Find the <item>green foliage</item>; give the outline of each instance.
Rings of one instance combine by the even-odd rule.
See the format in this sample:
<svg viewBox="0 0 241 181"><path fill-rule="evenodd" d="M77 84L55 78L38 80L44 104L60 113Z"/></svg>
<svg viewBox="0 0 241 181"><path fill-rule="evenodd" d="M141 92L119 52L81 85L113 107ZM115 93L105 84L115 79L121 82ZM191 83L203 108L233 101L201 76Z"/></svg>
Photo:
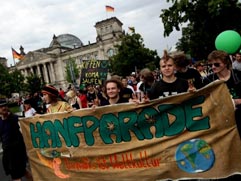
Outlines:
<svg viewBox="0 0 241 181"><path fill-rule="evenodd" d="M11 93L15 92L19 93L21 91L25 88L24 77L19 70L15 69L14 71L9 73L9 79L11 83L10 82L9 88L10 86L10 91Z"/></svg>
<svg viewBox="0 0 241 181"><path fill-rule="evenodd" d="M0 89L0 96L3 97L9 97L11 95L10 86L10 77L7 67L3 66L0 62L0 86L1 84Z"/></svg>
<svg viewBox="0 0 241 181"><path fill-rule="evenodd" d="M16 103L10 103L12 104L8 104L8 106L10 110L12 113L16 113L20 112L20 108L17 104L16 106Z"/></svg>
<svg viewBox="0 0 241 181"><path fill-rule="evenodd" d="M26 82L26 87L25 91L30 92L28 93L35 94L33 93L37 92L41 91L43 87L45 84L40 77L36 75L31 73L30 75L26 77L27 83Z"/></svg>
<svg viewBox="0 0 241 181"><path fill-rule="evenodd" d="M179 31L182 29L182 37L177 44L178 49L190 54L197 59L206 59L208 54L215 49L215 40L218 34L226 30L234 30L241 33L241 20L240 16L241 12L241 4L236 0L211 0L207 1L199 0L167 0L167 2L171 2L174 4L168 9L163 9L160 16L164 25L164 36L169 36L171 32L175 30ZM186 24L186 28L182 28L182 24Z"/></svg>
<svg viewBox="0 0 241 181"><path fill-rule="evenodd" d="M78 80L79 76L80 72L74 59L70 57L66 64L65 70L66 74L66 80L70 83L74 83L75 85L77 78Z"/></svg>
<svg viewBox="0 0 241 181"><path fill-rule="evenodd" d="M132 33L134 34L128 34L122 37L121 44L122 45L116 45L117 50L117 54L110 58L111 64L111 72L118 75L123 76L130 75L130 73L135 71L136 69L140 69L148 67L149 68L154 69L157 65L158 67L159 58L156 51L151 50L145 47L144 42L143 44L143 39L140 34L136 33Z"/></svg>
<svg viewBox="0 0 241 181"><path fill-rule="evenodd" d="M44 85L44 83L41 78L36 75L32 74L25 78L21 73L19 70L15 69L11 71L9 71L9 69L1 64L0 65L0 85L1 83L0 90L0 97L6 97L10 98L12 93L21 93L25 92L34 93L40 91ZM26 84L25 82L26 79Z"/></svg>
<svg viewBox="0 0 241 181"><path fill-rule="evenodd" d="M24 86L24 78L20 71L16 69L12 70L14 71L9 72L8 68L0 64L0 82L1 86L0 87L0 91L1 97L11 97L11 94L17 92L19 92Z"/></svg>

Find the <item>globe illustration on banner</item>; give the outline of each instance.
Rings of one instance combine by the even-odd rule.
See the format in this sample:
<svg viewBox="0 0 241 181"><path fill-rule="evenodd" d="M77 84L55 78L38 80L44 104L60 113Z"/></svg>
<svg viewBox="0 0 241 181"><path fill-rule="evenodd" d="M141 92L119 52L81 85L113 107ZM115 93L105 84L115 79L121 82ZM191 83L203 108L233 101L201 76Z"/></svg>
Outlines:
<svg viewBox="0 0 241 181"><path fill-rule="evenodd" d="M178 167L182 170L189 173L193 173L204 172L210 169L213 165L215 161L215 156L213 150L204 140L200 139L193 139L188 141L187 141L180 144L177 148L175 156Z"/></svg>

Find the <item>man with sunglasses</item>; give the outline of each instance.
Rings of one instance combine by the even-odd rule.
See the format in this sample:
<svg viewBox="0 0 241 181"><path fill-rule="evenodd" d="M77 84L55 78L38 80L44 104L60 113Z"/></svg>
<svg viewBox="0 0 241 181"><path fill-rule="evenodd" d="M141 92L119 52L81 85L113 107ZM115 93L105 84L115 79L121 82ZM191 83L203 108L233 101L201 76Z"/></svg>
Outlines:
<svg viewBox="0 0 241 181"><path fill-rule="evenodd" d="M216 50L211 52L208 56L208 65L211 66L213 73L212 73L205 78L204 82L207 84L216 80L224 80L229 90L234 103L236 108L235 111L235 116L238 129L241 138L241 72L237 70L232 69L232 64L228 54L225 52L220 50Z"/></svg>

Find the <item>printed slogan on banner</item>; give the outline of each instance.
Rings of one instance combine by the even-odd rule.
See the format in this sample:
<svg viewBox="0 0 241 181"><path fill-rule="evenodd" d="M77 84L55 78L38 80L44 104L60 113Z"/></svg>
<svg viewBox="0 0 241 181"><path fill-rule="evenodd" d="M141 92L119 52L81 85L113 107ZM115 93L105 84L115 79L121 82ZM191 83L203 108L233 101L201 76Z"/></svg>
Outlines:
<svg viewBox="0 0 241 181"><path fill-rule="evenodd" d="M20 123L26 145L34 180L146 180L196 178L223 178L241 171L241 146L239 136L234 118L234 108L226 86L222 81L217 81L194 93L185 93L161 99L154 100L147 103L139 104L128 103L101 107L83 109L67 113L60 113L50 114L21 119Z"/></svg>

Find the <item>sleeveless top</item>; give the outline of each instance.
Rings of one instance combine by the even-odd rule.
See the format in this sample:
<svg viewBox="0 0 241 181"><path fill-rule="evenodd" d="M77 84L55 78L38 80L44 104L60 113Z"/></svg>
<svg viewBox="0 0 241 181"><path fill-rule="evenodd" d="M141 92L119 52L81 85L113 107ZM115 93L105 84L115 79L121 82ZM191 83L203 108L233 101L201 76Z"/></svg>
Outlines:
<svg viewBox="0 0 241 181"><path fill-rule="evenodd" d="M72 109L72 108L67 102L61 101L56 101L58 102L54 105L50 105L47 109L47 113L54 113L58 112L71 111Z"/></svg>

